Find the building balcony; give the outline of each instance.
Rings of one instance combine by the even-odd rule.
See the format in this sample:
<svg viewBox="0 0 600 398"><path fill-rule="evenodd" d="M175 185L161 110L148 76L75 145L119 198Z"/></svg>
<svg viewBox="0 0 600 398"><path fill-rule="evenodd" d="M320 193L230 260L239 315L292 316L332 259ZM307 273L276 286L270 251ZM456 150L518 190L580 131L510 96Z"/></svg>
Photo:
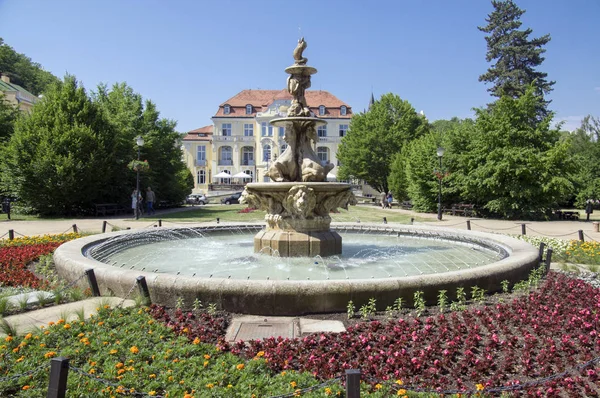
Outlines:
<svg viewBox="0 0 600 398"><path fill-rule="evenodd" d="M328 136L324 136L326 137L318 137L318 142L325 143L340 143L342 138L343 137Z"/></svg>
<svg viewBox="0 0 600 398"><path fill-rule="evenodd" d="M235 139L235 141L242 142L255 142L255 137L253 136L236 136Z"/></svg>
<svg viewBox="0 0 600 398"><path fill-rule="evenodd" d="M233 142L235 137L231 136L213 136L213 140L217 142Z"/></svg>
<svg viewBox="0 0 600 398"><path fill-rule="evenodd" d="M204 159L205 160L197 159L195 161L195 166L200 167L206 166L207 165L207 161Z"/></svg>
<svg viewBox="0 0 600 398"><path fill-rule="evenodd" d="M221 166L231 166L233 165L233 161L231 160L223 160L221 158L218 162L218 165Z"/></svg>

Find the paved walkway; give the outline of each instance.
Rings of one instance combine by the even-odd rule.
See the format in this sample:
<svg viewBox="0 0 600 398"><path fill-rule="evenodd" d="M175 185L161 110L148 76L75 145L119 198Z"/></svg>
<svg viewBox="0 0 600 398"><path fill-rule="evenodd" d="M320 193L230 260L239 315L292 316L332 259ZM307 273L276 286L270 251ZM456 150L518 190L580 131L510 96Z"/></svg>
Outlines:
<svg viewBox="0 0 600 398"><path fill-rule="evenodd" d="M415 217L415 224L422 224L449 227L459 229L467 229L467 220L470 220L471 229L484 232L495 232L509 234L520 234L522 230L522 224L525 224L526 234L534 236L546 236L567 239L579 239L579 230L583 231L584 239L600 241L600 233L594 231L594 222L578 221L513 221L473 218L457 216L443 215L443 220L437 221L437 214L421 213L399 209L388 209L384 212L396 212ZM157 226L161 215L176 212L194 210L195 206L182 208L157 211L156 216L142 218L138 220L121 216L98 218L86 218L62 220L42 220L20 221L0 219L0 238L8 239L8 231L13 230L16 237L73 232L73 225L76 225L79 231L97 233L101 232L104 220L108 222L106 231L110 233L112 226L122 229L139 229ZM176 225L199 226L207 223L180 222L174 223L167 221L162 221L163 226ZM594 217L591 221L600 221ZM0 217L5 217L4 213Z"/></svg>

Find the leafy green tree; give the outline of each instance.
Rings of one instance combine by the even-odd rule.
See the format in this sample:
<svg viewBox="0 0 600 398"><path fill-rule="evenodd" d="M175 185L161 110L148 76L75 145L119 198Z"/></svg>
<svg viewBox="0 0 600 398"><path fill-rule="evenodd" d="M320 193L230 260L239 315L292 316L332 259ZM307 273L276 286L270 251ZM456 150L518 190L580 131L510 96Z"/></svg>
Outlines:
<svg viewBox="0 0 600 398"><path fill-rule="evenodd" d="M140 174L140 190L151 186L158 200L173 203L181 203L193 187L193 178L182 160L181 146L177 144L181 136L175 130L176 122L160 118L155 105L150 101L146 101L144 107L142 97L124 83L117 83L109 91L105 85L100 85L94 96L94 101L104 110L107 117L118 133L118 143L115 158L118 167L126 178L119 180L119 184L114 186L121 196L130 194L136 183L136 173L127 169L127 164L132 160L137 158L137 147L135 143L135 137L141 135L144 139L144 146L140 148L140 155L142 160L148 160L150 167L149 171Z"/></svg>
<svg viewBox="0 0 600 398"><path fill-rule="evenodd" d="M429 125L424 116L418 114L408 101L402 99L396 95L389 93L384 95L372 105L368 112L356 114L352 117L349 131L342 141L338 150L338 158L341 163L339 174L340 179L356 178L366 181L369 185L381 192L389 190L388 178L390 174L391 165L406 143L424 134L429 130Z"/></svg>
<svg viewBox="0 0 600 398"><path fill-rule="evenodd" d="M600 119L589 115L584 118L580 127L569 136L572 143L571 155L577 160L580 166L579 172L573 178L577 192L575 204L580 208L584 207L588 199L592 199L596 200L600 199Z"/></svg>
<svg viewBox="0 0 600 398"><path fill-rule="evenodd" d="M462 189L461 196L467 200L480 205L483 210L500 217L530 219L546 215L572 192L573 186L570 176L576 171L576 165L569 153L570 141L560 140L560 130L550 128L552 113L539 121L538 110L544 99L536 94L532 84L522 97L516 99L505 95L491 109L477 109L476 131L458 157L455 170L457 183Z"/></svg>
<svg viewBox="0 0 600 398"><path fill-rule="evenodd" d="M5 152L6 158L2 166L2 183L5 189L10 191L34 211L44 215L72 215L85 213L97 199L108 196L115 176L111 170L114 159L115 132L98 107L92 102L73 76L67 76L63 82L55 84L48 89L42 101L37 104L29 117L19 119Z"/></svg>
<svg viewBox="0 0 600 398"><path fill-rule="evenodd" d="M19 110L5 99L1 93L0 95L0 146L7 141L12 135L14 131L14 125L19 116Z"/></svg>
<svg viewBox="0 0 600 398"><path fill-rule="evenodd" d="M42 68L40 64L34 62L28 57L23 54L18 53L11 47L4 43L3 39L0 37L0 73L11 77L11 82L21 86L32 93L38 95L45 91L45 89L51 85L60 81L58 78Z"/></svg>
<svg viewBox="0 0 600 398"><path fill-rule="evenodd" d="M532 29L519 30L521 24L520 17L525 13L511 0L492 0L493 10L486 19L487 25L477 29L490 35L485 37L487 44L486 62L496 61L487 72L479 77L479 81L493 84L488 90L495 97L509 96L513 98L521 97L525 92L529 84L533 84L535 88L535 94L542 97L550 92L555 82L546 80L547 74L535 69L541 65L545 58L541 56L547 51L543 48L551 39L549 34L536 38L530 38ZM548 102L543 101L540 105L540 114L543 116L547 115L546 107Z"/></svg>

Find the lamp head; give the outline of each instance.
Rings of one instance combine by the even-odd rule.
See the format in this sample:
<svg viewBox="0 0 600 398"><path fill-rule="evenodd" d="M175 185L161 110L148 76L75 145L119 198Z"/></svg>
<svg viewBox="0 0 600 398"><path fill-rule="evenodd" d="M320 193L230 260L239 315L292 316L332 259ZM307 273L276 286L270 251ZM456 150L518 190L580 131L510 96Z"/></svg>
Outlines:
<svg viewBox="0 0 600 398"><path fill-rule="evenodd" d="M142 136L141 135L136 137L136 142L137 146L144 146L144 140Z"/></svg>
<svg viewBox="0 0 600 398"><path fill-rule="evenodd" d="M437 155L438 157L442 157L444 155L445 149L441 147L438 147L437 150Z"/></svg>

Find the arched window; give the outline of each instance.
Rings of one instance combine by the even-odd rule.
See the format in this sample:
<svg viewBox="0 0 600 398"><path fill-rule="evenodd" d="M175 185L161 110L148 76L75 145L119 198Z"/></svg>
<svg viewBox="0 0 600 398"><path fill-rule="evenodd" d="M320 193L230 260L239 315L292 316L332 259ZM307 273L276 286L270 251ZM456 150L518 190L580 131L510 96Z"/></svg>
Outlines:
<svg viewBox="0 0 600 398"><path fill-rule="evenodd" d="M287 149L288 145L287 143L283 143L280 147L280 153L283 154L286 149Z"/></svg>
<svg viewBox="0 0 600 398"><path fill-rule="evenodd" d="M219 165L232 165L232 148L229 146L228 146L221 147L219 162Z"/></svg>
<svg viewBox="0 0 600 398"><path fill-rule="evenodd" d="M230 114L231 110L231 109L230 105L224 105L224 114L226 115Z"/></svg>
<svg viewBox="0 0 600 398"><path fill-rule="evenodd" d="M252 181L254 180L253 171L249 169L245 170L243 170L243 172L249 175L250 176L251 176L250 178L246 178L243 180L247 180Z"/></svg>
<svg viewBox="0 0 600 398"><path fill-rule="evenodd" d="M327 147L318 147L317 150L317 155L319 159L320 159L322 164L328 163L329 160L329 156L328 155L329 151Z"/></svg>
<svg viewBox="0 0 600 398"><path fill-rule="evenodd" d="M319 115L325 115L325 107L324 105L320 105L319 108Z"/></svg>
<svg viewBox="0 0 600 398"><path fill-rule="evenodd" d="M242 150L242 165L254 165L254 148L252 147L243 147Z"/></svg>
<svg viewBox="0 0 600 398"><path fill-rule="evenodd" d="M251 104L247 104L249 105L246 105L246 114L248 115L252 114L252 112L253 108Z"/></svg>
<svg viewBox="0 0 600 398"><path fill-rule="evenodd" d="M343 117L344 116L347 114L347 107L344 105L342 105L340 109L340 113Z"/></svg>
<svg viewBox="0 0 600 398"><path fill-rule="evenodd" d="M263 161L266 162L267 162L271 160L271 146L267 144L266 143L263 147Z"/></svg>

